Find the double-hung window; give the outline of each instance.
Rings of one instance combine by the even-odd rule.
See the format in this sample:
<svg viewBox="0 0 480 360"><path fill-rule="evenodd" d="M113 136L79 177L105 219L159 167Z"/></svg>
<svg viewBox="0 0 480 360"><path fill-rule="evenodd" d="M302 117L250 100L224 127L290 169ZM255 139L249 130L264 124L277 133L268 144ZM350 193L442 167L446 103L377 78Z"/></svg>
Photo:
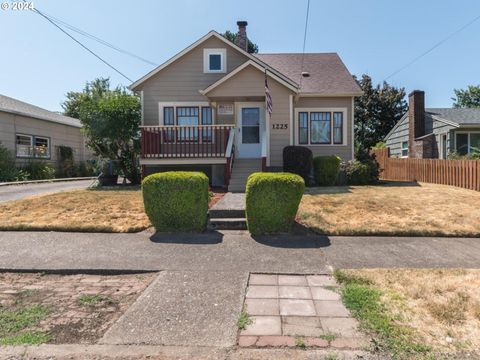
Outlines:
<svg viewBox="0 0 480 360"><path fill-rule="evenodd" d="M163 113L164 125L168 126L172 126L175 125L175 122L174 107L168 106L170 107L164 107L163 109ZM165 133L165 137L164 141L169 142L173 142L175 137L175 130L172 128L168 128Z"/></svg>
<svg viewBox="0 0 480 360"><path fill-rule="evenodd" d="M212 142L213 128L208 125L212 125L212 108L210 107L202 107L202 113L201 120L202 126L204 126L202 129L202 141L205 142Z"/></svg>
<svg viewBox="0 0 480 360"><path fill-rule="evenodd" d="M162 133L162 142L210 142L214 141L214 137L213 120L213 109L207 103L190 106L186 103L186 106L178 106L174 103L169 103L160 107L161 116L160 121L166 127Z"/></svg>
<svg viewBox="0 0 480 360"><path fill-rule="evenodd" d="M20 134L16 134L16 157L35 158L50 158L50 139L47 137L30 135Z"/></svg>
<svg viewBox="0 0 480 360"><path fill-rule="evenodd" d="M307 145L345 145L345 128L344 119L345 111L323 111L323 109L314 109L314 111L307 109L299 109L298 113L297 122L298 136L297 140L298 144Z"/></svg>

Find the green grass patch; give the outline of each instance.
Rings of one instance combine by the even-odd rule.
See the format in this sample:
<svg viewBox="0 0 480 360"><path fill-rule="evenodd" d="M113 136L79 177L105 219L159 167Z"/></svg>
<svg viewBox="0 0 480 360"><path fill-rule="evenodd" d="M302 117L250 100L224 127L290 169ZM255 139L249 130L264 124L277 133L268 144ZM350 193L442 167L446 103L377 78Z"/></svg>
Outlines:
<svg viewBox="0 0 480 360"><path fill-rule="evenodd" d="M351 276L344 272L337 270L334 275L337 281L343 285L341 291L342 299L345 305L360 322L362 328L367 331L375 333L374 343L376 350L389 353L393 359L424 359L429 357L432 349L418 341L414 330L400 325L381 301L382 292L372 284L369 280L356 276Z"/></svg>
<svg viewBox="0 0 480 360"><path fill-rule="evenodd" d="M238 329L243 330L247 327L245 326L252 324L253 321L245 310L246 309L243 309L237 320L237 325Z"/></svg>
<svg viewBox="0 0 480 360"><path fill-rule="evenodd" d="M306 344L304 338L300 336L296 336L295 339L295 346L298 348L302 349L306 349Z"/></svg>
<svg viewBox="0 0 480 360"><path fill-rule="evenodd" d="M0 339L0 345L36 345L45 343L49 341L52 337L49 333L40 331L26 331L15 335L2 337Z"/></svg>
<svg viewBox="0 0 480 360"><path fill-rule="evenodd" d="M336 339L337 336L334 334L323 334L325 335L321 335L320 338L326 341L330 342Z"/></svg>
<svg viewBox="0 0 480 360"><path fill-rule="evenodd" d="M50 339L50 335L46 332L34 331L28 331L28 329L37 326L50 312L48 308L42 305L33 305L21 309L11 310L0 309L0 344L3 345L28 344L38 344L46 342Z"/></svg>
<svg viewBox="0 0 480 360"><path fill-rule="evenodd" d="M99 295L97 294L84 294L79 297L78 302L81 305L87 306L99 304L100 303L113 304L115 303L113 299L111 297Z"/></svg>

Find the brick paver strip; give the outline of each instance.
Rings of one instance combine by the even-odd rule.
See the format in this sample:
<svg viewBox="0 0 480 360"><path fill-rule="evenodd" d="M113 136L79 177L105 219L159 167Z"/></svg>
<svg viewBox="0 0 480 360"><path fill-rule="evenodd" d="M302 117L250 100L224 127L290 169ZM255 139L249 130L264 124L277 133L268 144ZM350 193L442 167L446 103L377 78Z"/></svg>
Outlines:
<svg viewBox="0 0 480 360"><path fill-rule="evenodd" d="M314 300L317 315L321 317L347 317L352 316L340 300L334 301L322 301Z"/></svg>
<svg viewBox="0 0 480 360"><path fill-rule="evenodd" d="M292 347L296 346L296 341L295 337L289 336L260 336L256 344L256 346L263 347L269 346L276 347L285 346Z"/></svg>
<svg viewBox="0 0 480 360"><path fill-rule="evenodd" d="M309 287L297 286L279 286L279 298L301 299L312 299L312 294L310 291Z"/></svg>
<svg viewBox="0 0 480 360"><path fill-rule="evenodd" d="M304 340L306 346L321 347L328 347L329 343L325 340L317 337L306 337Z"/></svg>
<svg viewBox="0 0 480 360"><path fill-rule="evenodd" d="M333 340L330 344L332 347L340 349L358 349L367 348L369 345L370 341L365 337L360 336L358 337L340 337Z"/></svg>
<svg viewBox="0 0 480 360"><path fill-rule="evenodd" d="M341 296L337 293L331 290L326 289L321 287L310 287L311 293L314 300L332 300L339 301Z"/></svg>
<svg viewBox="0 0 480 360"><path fill-rule="evenodd" d="M249 315L270 315L279 316L279 299L249 299L247 298L245 302L246 310Z"/></svg>
<svg viewBox="0 0 480 360"><path fill-rule="evenodd" d="M247 326L246 329L242 330L240 335L259 335L257 336L266 335L281 335L281 320L279 316L251 316L252 323Z"/></svg>
<svg viewBox="0 0 480 360"><path fill-rule="evenodd" d="M246 295L246 298L278 298L278 287L276 286L253 285L248 287Z"/></svg>
<svg viewBox="0 0 480 360"><path fill-rule="evenodd" d="M283 316L315 316L316 314L315 307L312 300L306 300L284 299L280 299L280 314Z"/></svg>
<svg viewBox="0 0 480 360"><path fill-rule="evenodd" d="M249 285L278 285L277 275L263 274L251 274L249 280Z"/></svg>
<svg viewBox="0 0 480 360"><path fill-rule="evenodd" d="M305 276L293 275L278 275L278 284L281 285L287 285L302 286L306 286L307 282Z"/></svg>
<svg viewBox="0 0 480 360"><path fill-rule="evenodd" d="M256 336L240 336L238 342L239 346L244 347L254 346L257 341L258 337Z"/></svg>

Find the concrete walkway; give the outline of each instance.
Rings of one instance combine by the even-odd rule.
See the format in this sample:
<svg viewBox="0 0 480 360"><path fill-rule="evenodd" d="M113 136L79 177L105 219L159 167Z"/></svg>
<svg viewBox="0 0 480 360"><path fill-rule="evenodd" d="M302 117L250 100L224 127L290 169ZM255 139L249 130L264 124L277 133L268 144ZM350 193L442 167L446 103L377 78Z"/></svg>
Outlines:
<svg viewBox="0 0 480 360"><path fill-rule="evenodd" d="M21 199L30 196L69 190L81 189L86 188L92 184L95 180L81 180L79 181L72 181L58 182L14 185L4 186L0 187L0 203L3 202Z"/></svg>

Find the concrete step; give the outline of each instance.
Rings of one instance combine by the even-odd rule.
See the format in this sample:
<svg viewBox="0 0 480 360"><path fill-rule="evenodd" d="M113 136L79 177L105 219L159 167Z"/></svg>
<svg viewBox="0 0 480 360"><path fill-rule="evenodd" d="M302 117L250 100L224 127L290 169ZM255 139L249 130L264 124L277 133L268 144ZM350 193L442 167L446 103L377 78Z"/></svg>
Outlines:
<svg viewBox="0 0 480 360"><path fill-rule="evenodd" d="M244 210L236 209L210 209L209 211L209 215L210 219L227 218L237 218L235 219L241 218L245 218L245 212Z"/></svg>
<svg viewBox="0 0 480 360"><path fill-rule="evenodd" d="M209 230L246 230L247 228L246 219L244 218L212 218L214 219L210 219L208 226Z"/></svg>

